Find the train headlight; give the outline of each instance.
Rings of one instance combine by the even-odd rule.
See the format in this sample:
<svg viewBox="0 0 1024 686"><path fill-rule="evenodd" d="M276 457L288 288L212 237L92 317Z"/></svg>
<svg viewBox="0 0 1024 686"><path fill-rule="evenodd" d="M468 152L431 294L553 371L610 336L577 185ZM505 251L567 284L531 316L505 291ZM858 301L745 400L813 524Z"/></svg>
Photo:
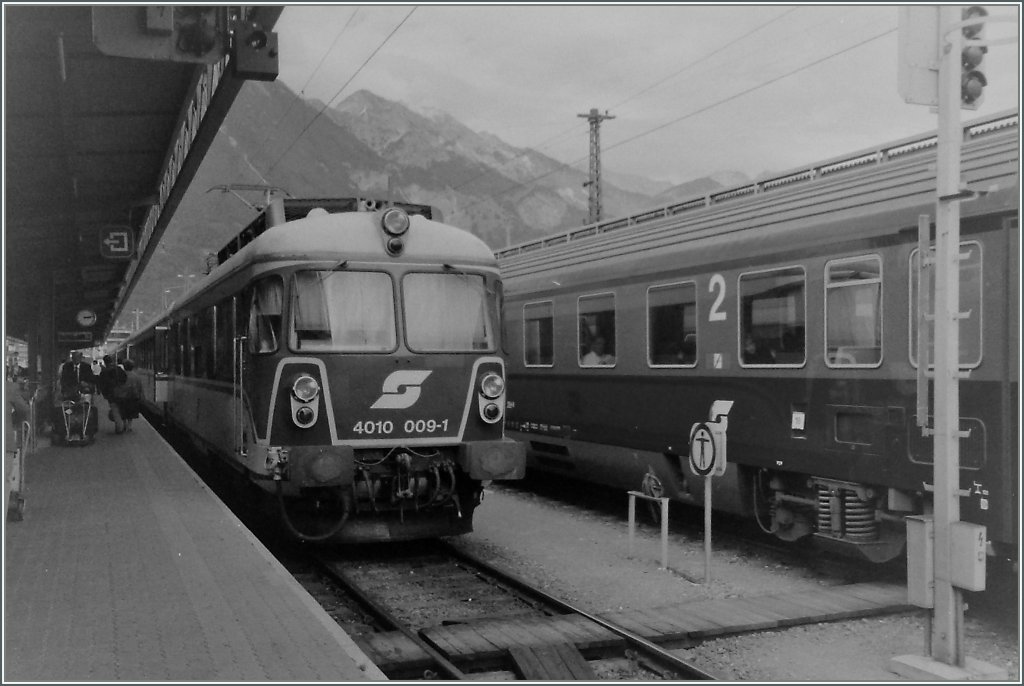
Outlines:
<svg viewBox="0 0 1024 686"><path fill-rule="evenodd" d="M501 417L501 409L496 403L487 403L483 409L483 415L485 419L490 422L494 422Z"/></svg>
<svg viewBox="0 0 1024 686"><path fill-rule="evenodd" d="M294 381L292 388L292 394L299 401L308 403L316 399L320 391L320 387L317 381L309 375L302 375Z"/></svg>
<svg viewBox="0 0 1024 686"><path fill-rule="evenodd" d="M408 231L410 224L410 219L407 213L400 208L393 207L384 211L381 217L381 225L384 231L389 235L393 237L401 236Z"/></svg>
<svg viewBox="0 0 1024 686"><path fill-rule="evenodd" d="M306 427L312 424L316 418L316 414L311 406L305 405L296 409L294 417L297 425L301 427Z"/></svg>
<svg viewBox="0 0 1024 686"><path fill-rule="evenodd" d="M505 387L504 379L498 374L492 372L487 374L480 380L480 391L485 397L492 400L498 398L504 393Z"/></svg>

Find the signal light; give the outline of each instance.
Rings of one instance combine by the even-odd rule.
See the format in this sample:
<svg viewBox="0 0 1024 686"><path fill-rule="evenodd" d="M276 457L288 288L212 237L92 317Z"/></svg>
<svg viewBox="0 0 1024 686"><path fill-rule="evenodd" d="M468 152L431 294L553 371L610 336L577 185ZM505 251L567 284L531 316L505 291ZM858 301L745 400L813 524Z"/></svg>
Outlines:
<svg viewBox="0 0 1024 686"><path fill-rule="evenodd" d="M962 10L962 19L964 23L962 27L963 45L961 53L961 107L968 109L976 109L981 103L984 88L987 84L987 79L984 74L979 68L988 49L984 44L984 20L989 14L982 6L971 6Z"/></svg>
<svg viewBox="0 0 1024 686"><path fill-rule="evenodd" d="M258 23L236 23L232 52L232 60L234 72L237 78L267 81L272 81L277 78L279 67L278 37L276 32L264 30Z"/></svg>

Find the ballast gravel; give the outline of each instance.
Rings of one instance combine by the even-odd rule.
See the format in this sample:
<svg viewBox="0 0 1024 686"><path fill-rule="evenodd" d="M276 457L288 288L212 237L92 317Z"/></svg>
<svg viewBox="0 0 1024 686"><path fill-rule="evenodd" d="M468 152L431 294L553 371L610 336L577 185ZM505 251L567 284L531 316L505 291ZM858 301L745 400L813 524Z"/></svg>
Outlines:
<svg viewBox="0 0 1024 686"><path fill-rule="evenodd" d="M491 484L475 517L475 531L452 542L595 614L627 609L648 608L707 599L764 595L821 588L844 582L833 575L747 544L713 525L711 565L706 565L702 526L676 527L679 519L704 517L699 509L681 508L671 510L667 569L661 568L662 547L659 527L639 512L636 534L631 548L627 520L627 495L621 493L621 505L594 507L528 490L517 484ZM890 666L894 656L925 655L927 612L923 611L838 621L710 639L678 654L721 679L729 681L904 681ZM1001 597L993 599L1002 609L965 613L965 652L968 657L1005 670L1010 680L1020 682L1019 585L1015 579ZM626 666L600 676L617 680L650 680L651 673ZM993 597L977 597L977 604L992 604Z"/></svg>

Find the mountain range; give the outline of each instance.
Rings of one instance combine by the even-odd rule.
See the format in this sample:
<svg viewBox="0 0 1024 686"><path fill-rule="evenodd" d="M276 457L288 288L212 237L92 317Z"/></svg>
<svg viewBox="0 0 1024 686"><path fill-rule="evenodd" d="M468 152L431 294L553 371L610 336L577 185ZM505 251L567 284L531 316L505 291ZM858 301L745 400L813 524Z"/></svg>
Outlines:
<svg viewBox="0 0 1024 686"><path fill-rule="evenodd" d="M239 94L126 310L141 310L141 323L155 316L203 272L207 254L216 252L246 225L265 201L261 193L239 187L276 187L295 197L373 197L433 205L441 210L445 222L473 232L495 249L586 224L588 215L587 171L576 169L529 148L513 147L492 134L473 131L450 115L439 111L418 111L365 90L357 91L332 107L318 101L304 99L280 82L248 82ZM606 166L602 171L602 208L604 218L620 217L748 181L744 174L721 172L677 186L633 175L617 174ZM119 325L131 324L123 313Z"/></svg>

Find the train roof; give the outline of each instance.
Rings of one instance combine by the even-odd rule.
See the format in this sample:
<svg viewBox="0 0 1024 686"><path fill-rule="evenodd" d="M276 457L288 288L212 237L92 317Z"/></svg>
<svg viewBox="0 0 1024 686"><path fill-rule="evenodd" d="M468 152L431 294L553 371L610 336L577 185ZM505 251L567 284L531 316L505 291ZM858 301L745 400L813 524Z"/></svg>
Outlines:
<svg viewBox="0 0 1024 686"><path fill-rule="evenodd" d="M215 296L237 277L254 278L246 268L279 264L337 264L344 261L384 264L445 265L477 268L497 272L496 258L485 242L470 232L428 218L439 214L428 206L394 203L381 203L343 199L289 199L284 203L283 223L274 224L265 211L244 229L218 256L221 261L177 302L174 311L188 311L194 304ZM411 225L403 237L404 247L400 254L392 257L385 251L385 236L380 223L380 210L395 206L405 209L409 215ZM143 334L165 322L170 311L144 329Z"/></svg>
<svg viewBox="0 0 1024 686"><path fill-rule="evenodd" d="M559 284L605 280L610 273L651 272L727 260L741 260L787 247L797 250L811 246L916 228L919 213L934 214L936 186L936 138L932 135L909 139L698 198L621 219L610 220L496 252L508 293L531 289L531 277L548 284L557 273ZM979 198L962 204L963 217L1019 208L1019 122L1016 110L989 117L966 126L962 157L962 177L971 189L983 192Z"/></svg>
<svg viewBox="0 0 1024 686"><path fill-rule="evenodd" d="M319 212L314 209L308 216L271 227L241 249L217 269L230 268L244 262L289 261L312 261L338 259L357 261L416 263L455 263L494 267L497 262L492 251L482 240L467 231L417 215L410 215L410 227L404 237L404 248L400 255L390 258L383 247L385 239L377 212L355 212L335 213Z"/></svg>

